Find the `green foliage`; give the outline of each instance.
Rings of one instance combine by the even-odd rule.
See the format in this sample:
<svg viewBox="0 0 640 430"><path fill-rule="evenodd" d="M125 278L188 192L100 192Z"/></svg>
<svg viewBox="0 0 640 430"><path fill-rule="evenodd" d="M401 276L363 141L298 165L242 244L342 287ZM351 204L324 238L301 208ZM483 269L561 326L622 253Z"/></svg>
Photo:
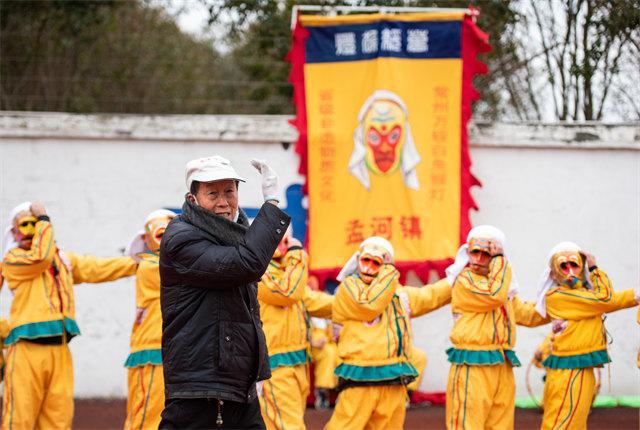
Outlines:
<svg viewBox="0 0 640 430"><path fill-rule="evenodd" d="M253 113L294 113L291 101L292 88L287 83L290 66L284 59L291 45L291 32L290 27L292 6L308 4L324 6L378 6L399 7L403 6L424 7L458 7L465 8L471 5L481 9L481 14L478 22L480 27L497 36L491 39L494 50L483 58L492 70L494 65L509 56L515 59L515 45L506 35L508 27L518 19L518 15L510 6L510 1L489 0L479 1L414 1L410 2L399 0L375 1L273 1L261 0L244 2L235 0L228 1L200 0L209 9L211 25L225 23L229 29L229 42L234 47L228 58L234 65L235 73L241 73L244 79L251 82L248 88L242 90L239 95L257 102L252 108ZM483 98L475 108L484 118L493 119L497 118L505 108L501 95L504 89L489 78L479 77L476 84ZM229 23L228 17L235 17Z"/></svg>
<svg viewBox="0 0 640 430"><path fill-rule="evenodd" d="M173 20L162 11L136 2L106 1L35 1L3 2L0 8L2 46L0 110L47 110L77 112L176 113L218 113L223 111L223 105L219 101L219 86L215 78L224 68L210 41L197 41L180 31Z"/></svg>
<svg viewBox="0 0 640 430"><path fill-rule="evenodd" d="M150 0L3 0L0 4L0 110L48 110L78 112L291 114L294 110L291 100L292 88L288 81L290 66L284 59L291 45L290 14L294 4L311 4L325 6L352 6L477 7L481 12L477 25L489 34L493 51L480 58L489 66L490 75L476 77L475 85L483 97L474 107L476 118L492 120L566 120L603 119L609 105L621 111L621 118L640 118L640 0L491 0L459 1L386 0L382 1L352 0L197 0L208 9L210 25L226 29L229 50L224 56L213 49L213 40L200 40L181 32L171 17Z"/></svg>

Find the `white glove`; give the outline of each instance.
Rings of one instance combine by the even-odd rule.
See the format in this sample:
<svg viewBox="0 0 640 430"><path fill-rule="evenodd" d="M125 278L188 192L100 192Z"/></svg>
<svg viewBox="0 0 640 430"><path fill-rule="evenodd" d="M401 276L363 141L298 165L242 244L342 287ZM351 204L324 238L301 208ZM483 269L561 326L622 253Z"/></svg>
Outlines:
<svg viewBox="0 0 640 430"><path fill-rule="evenodd" d="M278 177L276 173L268 166L264 160L252 159L250 164L259 171L262 177L262 189L264 200L265 202L271 200L278 201L277 192L278 194Z"/></svg>

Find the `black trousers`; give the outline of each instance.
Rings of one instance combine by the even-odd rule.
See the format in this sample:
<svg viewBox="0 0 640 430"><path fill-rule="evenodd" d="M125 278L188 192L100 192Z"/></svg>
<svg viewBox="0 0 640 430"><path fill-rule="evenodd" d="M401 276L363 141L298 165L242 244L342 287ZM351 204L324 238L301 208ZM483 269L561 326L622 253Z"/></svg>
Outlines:
<svg viewBox="0 0 640 430"><path fill-rule="evenodd" d="M165 403L165 407L161 415L161 422L158 429L220 429L231 430L258 429L262 430L266 429L260 410L259 402L256 398L252 403L242 403L225 400L219 408L218 399L168 399ZM222 424L218 426L218 410L221 411Z"/></svg>

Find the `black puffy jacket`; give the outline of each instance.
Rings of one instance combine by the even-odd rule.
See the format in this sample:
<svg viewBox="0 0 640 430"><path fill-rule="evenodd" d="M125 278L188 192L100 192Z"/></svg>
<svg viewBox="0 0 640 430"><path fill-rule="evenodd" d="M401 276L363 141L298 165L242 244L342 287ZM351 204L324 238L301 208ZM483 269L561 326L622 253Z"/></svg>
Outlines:
<svg viewBox="0 0 640 430"><path fill-rule="evenodd" d="M161 303L163 321L162 348L166 398L217 398L241 402L250 402L256 399L256 382L270 377L268 354L260 317L256 283L265 271L274 252L289 224L290 218L273 204L265 203L249 228L245 213L241 212L237 224L213 214L189 202L185 202L182 215L175 218L166 229L160 249Z"/></svg>

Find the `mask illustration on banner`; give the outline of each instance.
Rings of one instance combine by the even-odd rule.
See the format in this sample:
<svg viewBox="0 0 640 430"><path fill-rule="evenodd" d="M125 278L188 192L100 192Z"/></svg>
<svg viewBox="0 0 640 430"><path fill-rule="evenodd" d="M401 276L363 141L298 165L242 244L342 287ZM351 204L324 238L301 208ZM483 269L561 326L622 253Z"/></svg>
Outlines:
<svg viewBox="0 0 640 430"><path fill-rule="evenodd" d="M415 145L409 124L407 107L400 97L391 91L383 90L377 90L367 99L361 108L358 117L358 126L354 133L354 148L349 161L349 170L368 190L370 186L369 173L381 176L391 175L400 169L406 186L415 190L419 190L419 181L415 170L421 159Z"/></svg>

